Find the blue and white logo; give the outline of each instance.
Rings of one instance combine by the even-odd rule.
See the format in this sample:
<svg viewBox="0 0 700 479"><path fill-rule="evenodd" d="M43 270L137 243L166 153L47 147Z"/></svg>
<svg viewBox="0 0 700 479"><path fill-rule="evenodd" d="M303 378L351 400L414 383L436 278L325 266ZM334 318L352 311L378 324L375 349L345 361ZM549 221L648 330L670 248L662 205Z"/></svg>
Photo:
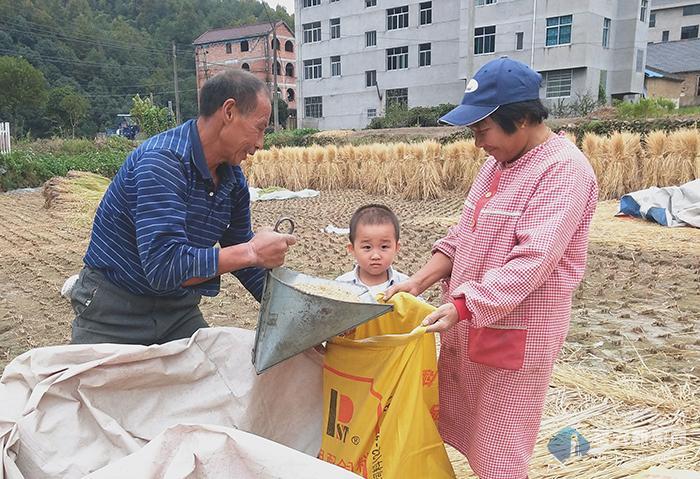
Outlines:
<svg viewBox="0 0 700 479"><path fill-rule="evenodd" d="M577 430L572 427L566 427L559 431L549 440L547 448L552 455L563 463L573 456L578 457L586 455L590 449L590 443Z"/></svg>

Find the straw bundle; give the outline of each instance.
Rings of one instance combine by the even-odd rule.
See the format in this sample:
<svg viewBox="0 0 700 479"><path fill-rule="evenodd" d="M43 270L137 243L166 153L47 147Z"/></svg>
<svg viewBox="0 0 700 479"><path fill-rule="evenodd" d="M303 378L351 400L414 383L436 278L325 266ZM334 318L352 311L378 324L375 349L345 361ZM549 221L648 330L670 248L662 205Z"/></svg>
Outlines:
<svg viewBox="0 0 700 479"><path fill-rule="evenodd" d="M597 173L598 177L601 199L618 198L627 192L636 190L640 183L639 176L641 150L640 135L623 132L614 134L604 145L606 149L602 162L602 171Z"/></svg>
<svg viewBox="0 0 700 479"><path fill-rule="evenodd" d="M667 185L676 185L685 183L696 178L700 178L700 131L687 129L673 132L669 136L669 152L667 160L664 164L664 179Z"/></svg>
<svg viewBox="0 0 700 479"><path fill-rule="evenodd" d="M653 186L660 186L665 183L663 177L664 167L667 163L667 158L669 154L669 146L668 135L663 131L657 131L650 132L645 140L646 150L643 158L642 177L642 181L641 188L647 188Z"/></svg>
<svg viewBox="0 0 700 479"><path fill-rule="evenodd" d="M411 160L406 162L404 170L406 175L407 181L406 186L401 196L405 199L414 200L423 199L434 199L439 197L442 192L442 184L441 165L438 159L434 157L426 158L426 152L434 156L434 150L427 151L419 145L410 145L408 156Z"/></svg>

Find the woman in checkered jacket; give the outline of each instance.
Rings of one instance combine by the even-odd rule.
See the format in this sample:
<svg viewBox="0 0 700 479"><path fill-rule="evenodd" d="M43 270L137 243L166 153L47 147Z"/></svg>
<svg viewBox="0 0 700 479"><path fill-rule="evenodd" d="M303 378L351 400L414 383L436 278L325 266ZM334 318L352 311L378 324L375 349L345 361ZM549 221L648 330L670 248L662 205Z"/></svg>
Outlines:
<svg viewBox="0 0 700 479"><path fill-rule="evenodd" d="M589 227L597 202L597 183L591 167L581 151L565 137L554 134L543 122L548 112L539 99L541 76L522 63L503 57L483 66L468 83L462 103L441 119L448 124L470 126L477 144L489 153L467 196L459 223L434 245L432 258L412 278L387 290L387 297L403 290L418 295L435 283L442 280L446 302L423 321L430 331L440 331L439 381L440 385L440 430L444 440L463 453L480 479L526 479L529 461L535 444L552 369L569 329L573 292L583 277L586 261Z"/></svg>

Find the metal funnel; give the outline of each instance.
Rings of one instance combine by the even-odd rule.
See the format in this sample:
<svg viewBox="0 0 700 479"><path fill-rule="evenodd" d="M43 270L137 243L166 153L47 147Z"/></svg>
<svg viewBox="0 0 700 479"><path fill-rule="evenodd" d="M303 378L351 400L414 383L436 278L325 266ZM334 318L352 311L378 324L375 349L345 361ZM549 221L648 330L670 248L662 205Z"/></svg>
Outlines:
<svg viewBox="0 0 700 479"><path fill-rule="evenodd" d="M393 306L374 302L366 287L349 283L338 282L306 275L286 268L276 268L267 272L266 281L262 297L253 352L253 364L258 374L276 364L343 332L353 328L369 320L392 310ZM335 288L340 288L356 294L362 302L357 303L337 300L304 292L297 288L294 284L326 285Z"/></svg>

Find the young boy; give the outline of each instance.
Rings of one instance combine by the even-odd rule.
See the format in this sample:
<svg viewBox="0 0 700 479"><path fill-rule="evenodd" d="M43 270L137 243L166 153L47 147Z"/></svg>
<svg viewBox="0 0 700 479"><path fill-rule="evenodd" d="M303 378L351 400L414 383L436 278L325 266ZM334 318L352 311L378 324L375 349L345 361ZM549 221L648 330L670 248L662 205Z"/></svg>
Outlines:
<svg viewBox="0 0 700 479"><path fill-rule="evenodd" d="M393 269L392 264L400 248L399 237L400 230L398 218L388 207L378 204L370 204L361 207L355 211L351 219L350 226L348 251L353 255L357 263L353 270L338 277L336 281L350 282L367 287L372 298L381 293L394 284L406 280L408 276Z"/></svg>

